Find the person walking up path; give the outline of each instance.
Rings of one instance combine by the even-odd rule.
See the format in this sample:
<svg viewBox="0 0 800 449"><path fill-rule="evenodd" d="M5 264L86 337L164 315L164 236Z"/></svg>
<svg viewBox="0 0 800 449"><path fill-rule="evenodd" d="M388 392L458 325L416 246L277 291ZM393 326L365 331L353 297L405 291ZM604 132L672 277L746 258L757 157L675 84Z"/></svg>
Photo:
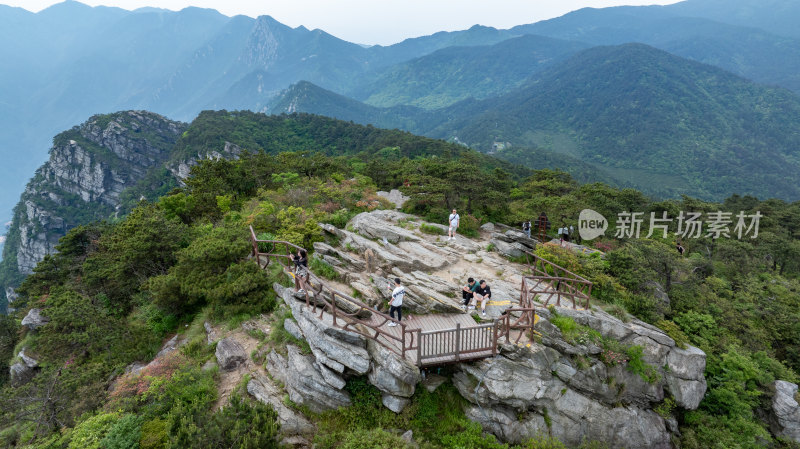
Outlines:
<svg viewBox="0 0 800 449"><path fill-rule="evenodd" d="M458 214L456 209L453 209L451 214L449 216L449 227L448 236L449 236L448 240L454 240L460 221L460 217Z"/></svg>
<svg viewBox="0 0 800 449"><path fill-rule="evenodd" d="M391 298L389 301L390 308L389 315L395 320L395 313L397 313L397 322L402 321L402 306L405 293L405 289L401 284L401 280L398 278L394 278L394 285L389 284L389 289L392 290ZM398 325L398 323L393 321L388 324L388 326L393 327Z"/></svg>

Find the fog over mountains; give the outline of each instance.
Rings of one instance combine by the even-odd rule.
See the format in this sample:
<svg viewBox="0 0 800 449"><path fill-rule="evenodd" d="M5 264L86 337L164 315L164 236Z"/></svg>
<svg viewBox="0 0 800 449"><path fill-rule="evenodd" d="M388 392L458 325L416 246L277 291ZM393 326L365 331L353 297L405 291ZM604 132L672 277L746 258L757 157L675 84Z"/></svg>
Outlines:
<svg viewBox="0 0 800 449"><path fill-rule="evenodd" d="M506 121L499 136L457 135L458 126L426 130L416 122L444 123L456 118L444 108L457 108L485 121L506 95L532 83L540 71L553 69L589 47L639 42L685 58L712 65L756 83L777 87L756 106L747 98L719 105L746 104L770 115L768 136L753 134L762 144L750 147L746 139L737 141L753 158L741 159L722 175L733 179L750 168L741 164L767 159L791 165L798 161L791 147L797 134L794 106L800 86L800 5L793 1L717 0L692 0L668 6L583 9L552 20L501 30L478 26L458 32L443 32L387 46L365 47L339 39L321 30L288 27L267 16L257 18L224 16L213 10L189 8L176 12L149 8L133 11L65 2L36 13L0 5L0 123L0 192L0 222L7 222L25 183L46 157L53 136L94 114L129 109L147 109L176 120L189 121L204 109L292 110L279 94L302 80L353 100L329 114L340 117L367 114L354 120L401 127L451 139L456 137L485 151L495 137L512 143L517 152L528 146L553 152L547 160L564 162L568 168L591 162L603 178L602 167L664 172L665 160L632 163L632 153L605 147L591 150L591 154L531 138L535 129L511 129ZM709 188L691 183L681 189L666 189L655 193L682 193L718 197L735 191L769 196L769 191L747 180ZM636 172L617 172L611 177L636 186L641 178ZM706 140L718 141L709 135L697 140L697 157L703 160ZM793 191L779 188L774 194L789 199L798 199ZM645 134L637 151L647 151L653 140ZM532 117L542 113L534 103L524 109ZM592 105L594 92L590 89L580 101ZM398 112L365 108L361 106L401 108ZM684 85L699 86L703 80L683 79ZM570 138L584 141L595 137L584 133ZM613 134L619 122L609 122L607 132ZM735 124L725 138L739 135ZM592 124L578 124L576 129L592 128ZM550 127L576 128L551 122ZM561 72L562 79L574 76L568 71ZM526 160L525 154L514 154L518 161ZM758 146L770 142L769 152ZM662 111L656 103L650 111Z"/></svg>

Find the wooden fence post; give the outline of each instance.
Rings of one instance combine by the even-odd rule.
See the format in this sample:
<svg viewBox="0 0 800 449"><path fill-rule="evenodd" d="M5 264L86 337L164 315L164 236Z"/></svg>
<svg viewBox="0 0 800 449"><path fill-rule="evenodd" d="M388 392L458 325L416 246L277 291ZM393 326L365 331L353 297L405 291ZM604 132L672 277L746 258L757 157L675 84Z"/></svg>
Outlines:
<svg viewBox="0 0 800 449"><path fill-rule="evenodd" d="M455 348L455 360L458 361L460 360L461 334L461 327L460 323L457 323L456 329Z"/></svg>

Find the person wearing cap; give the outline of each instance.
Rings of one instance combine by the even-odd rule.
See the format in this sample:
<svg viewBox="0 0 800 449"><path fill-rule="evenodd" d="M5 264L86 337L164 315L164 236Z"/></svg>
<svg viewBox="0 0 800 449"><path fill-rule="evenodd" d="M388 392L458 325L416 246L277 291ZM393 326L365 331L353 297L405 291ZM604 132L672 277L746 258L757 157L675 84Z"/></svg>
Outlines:
<svg viewBox="0 0 800 449"><path fill-rule="evenodd" d="M481 312L483 317L487 316L485 310L487 300L491 298L491 291L488 285L485 280L480 280L478 288L474 291L474 296L476 300L476 305L479 301L481 305Z"/></svg>

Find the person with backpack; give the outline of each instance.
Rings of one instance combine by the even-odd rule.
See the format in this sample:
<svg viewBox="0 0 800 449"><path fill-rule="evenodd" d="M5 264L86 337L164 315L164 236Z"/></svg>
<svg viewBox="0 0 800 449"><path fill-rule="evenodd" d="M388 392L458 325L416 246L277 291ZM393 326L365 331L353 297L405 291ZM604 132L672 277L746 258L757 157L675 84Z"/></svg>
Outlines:
<svg viewBox="0 0 800 449"><path fill-rule="evenodd" d="M388 303L390 307L389 315L394 319L397 312L397 321L402 321L402 306L405 293L405 289L401 284L401 280L398 278L394 278L394 286L390 281L389 285L389 289L392 290L391 297ZM393 327L398 325L398 323L393 321L388 324L388 326Z"/></svg>
<svg viewBox="0 0 800 449"><path fill-rule="evenodd" d="M460 217L455 209L453 209L451 214L450 214L448 219L449 223L448 240L454 240L458 226L460 221Z"/></svg>

